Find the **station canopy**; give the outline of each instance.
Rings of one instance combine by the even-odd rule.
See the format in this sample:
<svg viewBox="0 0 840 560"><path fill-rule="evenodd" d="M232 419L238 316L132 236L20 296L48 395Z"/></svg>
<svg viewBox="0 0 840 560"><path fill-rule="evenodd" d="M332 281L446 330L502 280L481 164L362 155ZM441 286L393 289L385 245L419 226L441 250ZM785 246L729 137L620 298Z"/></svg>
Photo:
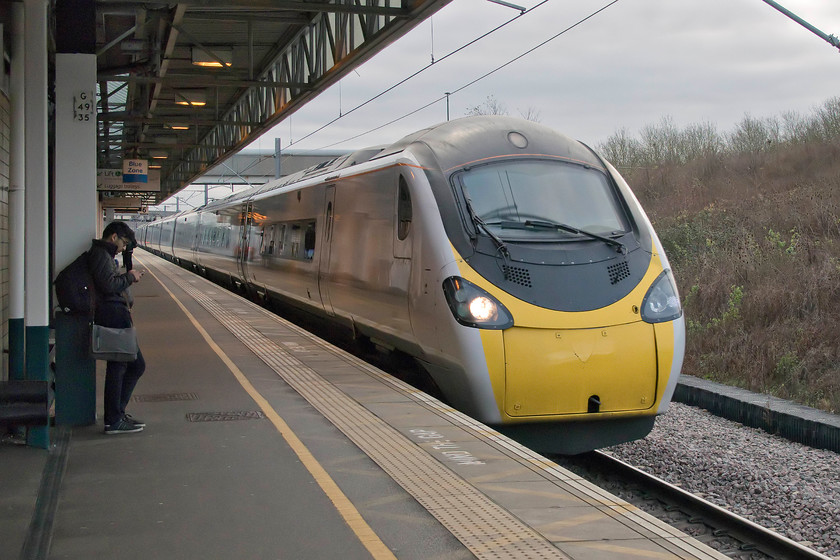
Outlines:
<svg viewBox="0 0 840 560"><path fill-rule="evenodd" d="M121 169L125 159L146 160L160 177L160 192L132 193L149 205L161 202L252 141L450 1L446 0L188 0L178 3L149 0L96 0L98 137L97 144L97 168L104 170Z"/></svg>

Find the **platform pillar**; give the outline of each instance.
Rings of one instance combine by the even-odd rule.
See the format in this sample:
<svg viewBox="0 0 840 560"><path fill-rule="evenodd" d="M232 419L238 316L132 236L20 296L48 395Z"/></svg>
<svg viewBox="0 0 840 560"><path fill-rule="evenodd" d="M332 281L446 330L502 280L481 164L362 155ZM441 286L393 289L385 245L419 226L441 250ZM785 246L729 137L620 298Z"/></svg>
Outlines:
<svg viewBox="0 0 840 560"><path fill-rule="evenodd" d="M93 238L97 237L98 215L96 139L96 101L95 6L93 0L57 0L56 17L62 24L56 33L55 78L55 169L53 253L53 277L89 247ZM88 318L56 312L54 320L55 335L55 420L57 425L74 426L94 424L96 420L96 363L89 355L90 344Z"/></svg>
<svg viewBox="0 0 840 560"><path fill-rule="evenodd" d="M48 200L49 186L48 163L48 57L47 46L48 8L46 0L24 0L25 24L25 142L25 206L26 224L25 247L25 363L26 379L34 381L50 381L49 358L49 207ZM27 437L27 444L48 449L49 443L48 425L30 428Z"/></svg>
<svg viewBox="0 0 840 560"><path fill-rule="evenodd" d="M9 376L10 380L24 380L24 369L25 342L24 307L24 230L25 213L24 209L25 149L25 109L24 8L22 3L12 3L12 40L10 86L11 118L9 207Z"/></svg>
<svg viewBox="0 0 840 560"><path fill-rule="evenodd" d="M96 423L96 361L91 358L89 351L90 344L89 323L87 318L83 316L68 315L57 311L55 318L56 344L55 349L56 363L55 386L55 417L56 425L74 426L89 425Z"/></svg>

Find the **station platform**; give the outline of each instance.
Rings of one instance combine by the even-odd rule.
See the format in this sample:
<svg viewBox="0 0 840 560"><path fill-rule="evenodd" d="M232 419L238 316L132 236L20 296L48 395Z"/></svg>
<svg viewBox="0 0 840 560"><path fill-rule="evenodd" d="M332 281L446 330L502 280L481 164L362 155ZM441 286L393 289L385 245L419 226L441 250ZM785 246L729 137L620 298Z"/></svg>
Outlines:
<svg viewBox="0 0 840 560"><path fill-rule="evenodd" d="M55 446L51 451L0 445L0 536L3 558L88 559L92 558L149 559L469 559L721 559L726 557L457 411L255 305L167 261L144 252L135 255L135 266L150 272L133 288L135 321L147 367L127 411L148 424L143 433L104 435L101 420L102 365L98 368L99 420L96 426L52 429Z"/></svg>

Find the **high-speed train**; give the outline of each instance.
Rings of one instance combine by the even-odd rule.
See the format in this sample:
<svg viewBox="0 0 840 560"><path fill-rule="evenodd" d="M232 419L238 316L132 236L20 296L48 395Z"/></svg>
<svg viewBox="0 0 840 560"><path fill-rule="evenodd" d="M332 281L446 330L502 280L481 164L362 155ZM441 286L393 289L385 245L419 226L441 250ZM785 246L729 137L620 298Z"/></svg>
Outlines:
<svg viewBox="0 0 840 560"><path fill-rule="evenodd" d="M357 151L194 210L138 227L139 244L198 272L296 310L302 310L375 345L410 357L430 376L449 405L541 451L573 454L644 437L669 404L681 369L685 344L685 327L678 292L662 245L634 194L616 169L587 146L536 123L508 117L482 116L454 120L416 132L391 145Z"/></svg>

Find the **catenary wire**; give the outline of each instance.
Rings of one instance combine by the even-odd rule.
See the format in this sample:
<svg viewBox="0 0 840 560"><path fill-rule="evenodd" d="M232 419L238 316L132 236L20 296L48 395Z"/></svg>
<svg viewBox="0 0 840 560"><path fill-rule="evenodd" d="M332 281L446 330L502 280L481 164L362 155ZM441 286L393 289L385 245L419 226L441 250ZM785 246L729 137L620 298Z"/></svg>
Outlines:
<svg viewBox="0 0 840 560"><path fill-rule="evenodd" d="M516 20L548 3L549 0L543 0L534 6L522 12L492 29L473 39L450 52L438 59L433 61L426 65L372 97L363 102L311 132L296 141L290 143L289 146L299 143L324 129L357 110L365 106L400 86L428 69L487 37ZM404 117L414 113L418 111L414 111Z"/></svg>
<svg viewBox="0 0 840 560"><path fill-rule="evenodd" d="M450 95L462 91L526 56L594 17L619 2L621 0L613 0L602 7L524 52L469 82L451 91ZM323 146L317 149L324 149L356 139L386 127L421 111L441 101L445 100L447 96L443 95L431 101L420 107L378 126L348 138ZM437 62L444 60L524 15L545 4L548 0L545 0L535 6L449 53L443 57ZM406 82L433 65L429 64L407 77L347 112L344 116L368 104ZM344 117L339 116L299 139L295 142L288 144L291 146L309 138Z"/></svg>
<svg viewBox="0 0 840 560"><path fill-rule="evenodd" d="M546 4L550 0L542 0L541 2L471 40L436 60L433 54L431 62L372 97L346 112L340 112L339 116L297 140L289 143L287 147L293 146L314 135L343 118L386 94L435 65L476 43L506 26L514 21ZM345 142L378 130L416 113L438 102L444 98L439 98L427 104L396 119L354 137L341 141ZM255 161L241 171L246 171L260 162ZM335 145L331 144L325 148Z"/></svg>
<svg viewBox="0 0 840 560"><path fill-rule="evenodd" d="M408 81L434 65L459 52L502 28L515 20L547 3L549 0L544 0L538 4L448 53L436 61L425 66L374 96L295 141L290 143L288 147L295 145L314 135L360 108L370 103ZM495 68L450 92L450 95L459 92L484 79L524 57L594 17L620 1L621 0L612 0L612 1L554 35ZM411 116L447 98L445 94L411 111L373 128L337 142L323 146L317 149L326 149L361 137L384 128Z"/></svg>

